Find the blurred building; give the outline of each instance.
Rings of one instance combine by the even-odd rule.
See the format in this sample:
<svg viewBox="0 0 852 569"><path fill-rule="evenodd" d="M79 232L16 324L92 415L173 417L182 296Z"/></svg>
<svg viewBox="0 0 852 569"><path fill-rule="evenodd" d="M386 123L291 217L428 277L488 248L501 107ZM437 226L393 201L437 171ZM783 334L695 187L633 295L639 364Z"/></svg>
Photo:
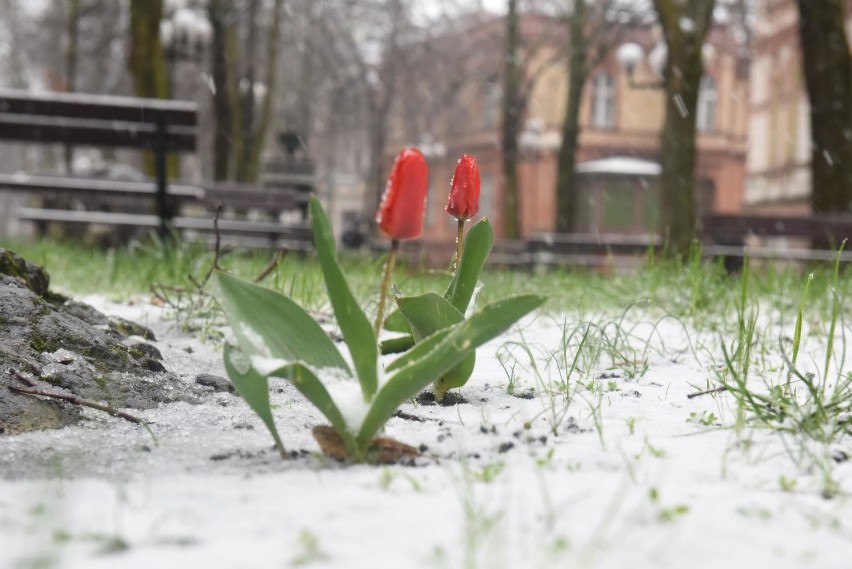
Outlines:
<svg viewBox="0 0 852 569"><path fill-rule="evenodd" d="M443 210L456 160L462 152L477 156L482 176L481 215L491 218L498 236L503 234L503 203L500 136L504 51L504 18L496 18L458 33L415 44L410 49L420 54L400 78L401 95L394 111L389 153L404 145L420 146L430 163L430 192L425 227L425 239L442 241L454 238L455 223ZM588 76L581 108L581 128L576 172L580 182L581 210L578 221L582 231L643 234L656 229L659 136L664 119L664 94L653 64L661 41L653 25L625 27L612 23L599 45L606 45L605 55ZM567 49L569 28L564 22L538 14L525 14L521 20L526 78L531 86L522 122L518 170L522 235L555 230L556 221L556 174L568 85ZM686 111L697 113L699 206L725 212L740 210L745 172L748 66L741 43L727 25L715 24L708 37L713 48L707 67L698 108ZM645 55L630 79L615 60L617 46L628 41L640 45Z"/></svg>
<svg viewBox="0 0 852 569"><path fill-rule="evenodd" d="M747 165L747 176L744 199L744 208L751 211L771 213L809 213L811 189L810 157L811 153L810 108L803 73L801 52L799 48L798 9L794 0L758 0L756 8L751 68ZM846 0L846 36L852 38L852 0Z"/></svg>

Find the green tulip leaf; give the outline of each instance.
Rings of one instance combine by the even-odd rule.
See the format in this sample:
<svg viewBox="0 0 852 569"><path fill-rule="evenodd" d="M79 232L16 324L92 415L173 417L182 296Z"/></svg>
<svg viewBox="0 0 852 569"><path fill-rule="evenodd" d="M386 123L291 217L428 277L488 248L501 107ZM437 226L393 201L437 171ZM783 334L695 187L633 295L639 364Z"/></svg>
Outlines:
<svg viewBox="0 0 852 569"><path fill-rule="evenodd" d="M252 361L252 366L256 373L260 373L267 377L271 376L286 377L328 420L345 441L350 450L355 449L352 445L353 439L351 431L358 428L358 425L348 425L339 408L334 401L322 379L324 373L320 370L316 370L298 362L288 362L254 357ZM335 375L336 368L325 368L330 371L329 375ZM330 381L346 381L345 378L335 377ZM325 377L326 381L331 378Z"/></svg>
<svg viewBox="0 0 852 569"><path fill-rule="evenodd" d="M433 389L433 394L436 401L442 401L445 394L448 390L464 386L471 377L475 367L476 359L476 355L473 351L465 357L459 364L444 374L434 382Z"/></svg>
<svg viewBox="0 0 852 569"><path fill-rule="evenodd" d="M425 339L388 367L387 372L395 372L381 387L374 398L356 439L356 446L366 448L381 428L400 405L458 364L473 350L502 333L518 320L542 304L544 297L531 295L510 298L491 304L467 320L441 330L432 336Z"/></svg>
<svg viewBox="0 0 852 569"><path fill-rule="evenodd" d="M486 262L494 243L494 234L490 222L486 219L482 219L469 230L465 239L462 255L455 274L444 296L447 300L463 314L466 312L473 296L482 270Z"/></svg>
<svg viewBox="0 0 852 569"><path fill-rule="evenodd" d="M464 320L463 314L445 298L433 293L428 293L417 297L404 297L397 300L399 308L411 325L415 340L419 341L426 337L430 336L439 330L449 327ZM448 371L435 381L434 391L437 400L442 400L445 392L449 389L463 386L471 376L475 365L475 352L470 352L458 365Z"/></svg>
<svg viewBox="0 0 852 569"><path fill-rule="evenodd" d="M393 332L410 333L411 331L408 322L399 310L393 310L386 318L383 327L386 330Z"/></svg>
<svg viewBox="0 0 852 569"><path fill-rule="evenodd" d="M387 354L404 352L409 349L414 345L415 341L412 335L411 327L403 314L397 308L388 315L382 327L391 332L398 332L406 335L381 341L379 345L381 354Z"/></svg>
<svg viewBox="0 0 852 569"><path fill-rule="evenodd" d="M427 293L423 295L412 297L401 297L397 299L397 304L401 313L405 316L411 327L415 340L419 341L441 329L458 323L464 320L464 315L446 299L435 293Z"/></svg>
<svg viewBox="0 0 852 569"><path fill-rule="evenodd" d="M307 312L292 300L275 291L217 270L213 277L217 299L225 314L242 350L248 355L259 355L294 362L300 362L314 368L332 367L341 369L351 376L351 370L327 334Z"/></svg>
<svg viewBox="0 0 852 569"><path fill-rule="evenodd" d="M313 231L316 249L330 299L337 321L350 352L363 393L368 398L372 397L378 387L378 348L373 327L357 302L344 276L337 259L336 245L329 221L316 195L310 197L310 206Z"/></svg>
<svg viewBox="0 0 852 569"><path fill-rule="evenodd" d="M384 340L380 344L380 350L382 355L405 352L411 348L415 343L414 337L409 334Z"/></svg>
<svg viewBox="0 0 852 569"><path fill-rule="evenodd" d="M254 412L259 416L270 432L282 458L286 458L286 452L275 425L271 410L267 377L258 373L251 365L246 354L232 348L230 344L226 343L224 349L224 365L231 382L236 390Z"/></svg>

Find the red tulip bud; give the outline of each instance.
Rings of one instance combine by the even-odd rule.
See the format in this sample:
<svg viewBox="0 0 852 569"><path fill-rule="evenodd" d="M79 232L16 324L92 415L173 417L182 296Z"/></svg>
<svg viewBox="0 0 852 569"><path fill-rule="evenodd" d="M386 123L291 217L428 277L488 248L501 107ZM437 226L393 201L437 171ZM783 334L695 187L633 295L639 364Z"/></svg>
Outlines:
<svg viewBox="0 0 852 569"><path fill-rule="evenodd" d="M405 148L398 154L388 180L381 204L375 218L382 231L394 240L417 238L422 233L423 219L428 188L428 166L421 152L415 148Z"/></svg>
<svg viewBox="0 0 852 569"><path fill-rule="evenodd" d="M474 156L462 154L458 161L452 181L448 202L445 210L459 220L466 220L475 216L479 212L480 178L479 170Z"/></svg>

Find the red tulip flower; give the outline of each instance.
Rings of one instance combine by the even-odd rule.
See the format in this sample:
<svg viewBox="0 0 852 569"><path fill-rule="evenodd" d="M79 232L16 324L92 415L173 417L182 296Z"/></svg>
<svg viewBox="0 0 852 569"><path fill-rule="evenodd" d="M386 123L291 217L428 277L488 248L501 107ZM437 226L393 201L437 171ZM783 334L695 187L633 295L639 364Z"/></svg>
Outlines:
<svg viewBox="0 0 852 569"><path fill-rule="evenodd" d="M398 154L388 180L380 206L375 218L381 230L393 240L381 286L377 315L374 327L377 338L384 321L384 312L387 293L399 247L400 240L416 238L422 233L423 220L428 189L428 166L422 153L415 148L405 148Z"/></svg>
<svg viewBox="0 0 852 569"><path fill-rule="evenodd" d="M412 239L421 235L428 187L428 167L425 159L420 151L414 148L405 148L398 154L388 180L381 204L375 218L381 230L393 240Z"/></svg>
<svg viewBox="0 0 852 569"><path fill-rule="evenodd" d="M458 161L451 184L451 189L445 211L460 221L466 220L475 216L479 210L480 182L480 176L475 157L467 154L462 154Z"/></svg>
<svg viewBox="0 0 852 569"><path fill-rule="evenodd" d="M455 271L461 258L464 240L464 226L465 220L470 219L478 213L479 209L480 183L480 176L475 157L467 154L462 154L458 161L451 183L451 189L445 211L457 218L457 228L456 249L453 264Z"/></svg>

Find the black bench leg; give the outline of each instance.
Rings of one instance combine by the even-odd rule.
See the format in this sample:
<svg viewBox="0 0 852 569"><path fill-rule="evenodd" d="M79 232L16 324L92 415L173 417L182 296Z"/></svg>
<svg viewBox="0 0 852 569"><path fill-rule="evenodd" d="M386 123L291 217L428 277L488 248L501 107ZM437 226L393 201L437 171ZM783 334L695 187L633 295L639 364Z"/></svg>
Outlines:
<svg viewBox="0 0 852 569"><path fill-rule="evenodd" d="M156 159L156 168L157 190L156 198L157 206L157 213L160 219L159 233L161 238L166 238L168 234L168 223L173 216L168 199L167 192L167 126L165 113L160 112L157 116L157 135L155 151Z"/></svg>

